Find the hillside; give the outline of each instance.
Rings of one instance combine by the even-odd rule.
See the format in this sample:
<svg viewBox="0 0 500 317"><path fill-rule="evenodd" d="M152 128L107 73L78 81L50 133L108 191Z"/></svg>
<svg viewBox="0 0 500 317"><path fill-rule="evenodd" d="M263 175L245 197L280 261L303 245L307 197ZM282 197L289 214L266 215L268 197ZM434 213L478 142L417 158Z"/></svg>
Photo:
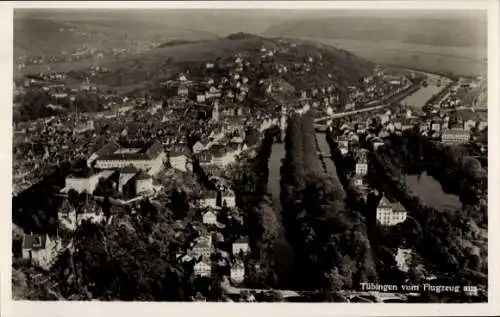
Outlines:
<svg viewBox="0 0 500 317"><path fill-rule="evenodd" d="M132 23L126 20L95 19L90 21L85 19L76 19L68 20L58 19L42 16L34 16L16 13L14 20L14 49L16 58L24 54L28 57L46 55L62 56L89 49L96 51L111 51L115 49L123 49L137 51L151 48L167 41L180 39L187 40L197 40L215 38L213 34L200 30L193 30L186 27L177 27L173 28L168 26L145 21L136 21Z"/></svg>
<svg viewBox="0 0 500 317"><path fill-rule="evenodd" d="M388 19L372 17L339 17L281 22L269 27L263 34L269 36L283 36L334 39L364 40L371 41L395 41L407 43L446 46L458 46L462 47L479 46L484 47L486 43L486 19L476 18L452 18L448 19L428 18L392 18Z"/></svg>
<svg viewBox="0 0 500 317"><path fill-rule="evenodd" d="M192 75L197 74L203 76L200 72L205 62L219 62L222 66L233 61L235 56L239 54L246 57L251 63L248 67L249 76L256 76L258 67L270 70L275 65L288 65L290 72L281 75L282 79L286 80L296 88L313 85L323 84L327 81L342 85L348 85L357 83L360 77L371 71L373 64L348 52L329 46L308 41L295 41L292 48L290 40L264 38L259 36L237 35L230 36L210 41L202 41L166 46L114 61L104 61L96 64L109 70L108 72L96 74L89 79L95 84L108 87L138 89L155 86L160 82L172 79L180 72L190 70ZM91 64L80 63L77 67L72 63L54 65L52 71L71 71L70 76L78 78L89 76L86 68ZM317 60L308 73L300 74L293 71L293 66L303 64L308 57L312 57ZM261 48L277 51L273 57L263 62Z"/></svg>

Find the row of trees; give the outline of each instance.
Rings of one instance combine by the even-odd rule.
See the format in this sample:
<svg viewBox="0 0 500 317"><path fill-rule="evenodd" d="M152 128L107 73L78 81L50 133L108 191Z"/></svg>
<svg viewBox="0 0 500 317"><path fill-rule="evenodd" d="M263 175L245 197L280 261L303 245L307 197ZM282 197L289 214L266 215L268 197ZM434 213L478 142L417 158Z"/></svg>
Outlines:
<svg viewBox="0 0 500 317"><path fill-rule="evenodd" d="M267 189L269 173L269 160L271 153L274 140L280 131L276 128L272 128L267 130L261 143L257 154L254 158L246 160L238 170L233 179L237 203L243 210L244 218L244 222L248 232L250 245L254 259L260 263L261 270L247 279L249 286L256 287L277 287L278 281L276 271L276 260L274 252L274 245L277 237L280 224L277 220L275 212L273 208L272 197Z"/></svg>
<svg viewBox="0 0 500 317"><path fill-rule="evenodd" d="M287 238L295 250L296 257L295 264L296 276L295 287L302 289L320 289L326 293L331 293L344 288L350 289L362 281L374 280L376 276L363 223L346 207L345 202L346 195L339 180L335 176L331 177L325 174L315 144L315 132L313 126L313 116L311 112L301 116L293 115L289 118L287 132L285 140L286 156L282 165L281 174L283 217Z"/></svg>
<svg viewBox="0 0 500 317"><path fill-rule="evenodd" d="M463 211L454 209L438 210L427 205L406 186L401 165L404 160L404 153L399 149L392 149L388 147L381 147L369 154L369 172L367 179L371 186L401 202L409 212L409 218L416 222L419 228L425 228L425 234L420 235L419 239L410 239L406 241L415 245L409 245L421 255L430 269L443 275L454 277L454 281L466 284L485 283L487 270L487 244L474 220L469 217L471 206L465 206ZM434 159L438 161L442 158L437 155Z"/></svg>
<svg viewBox="0 0 500 317"><path fill-rule="evenodd" d="M347 197L346 201L360 219L366 223L366 231L369 238L378 277L380 282L384 284L394 284L398 285L402 283L408 278L413 282L417 283L421 275L416 269L420 263L418 254L414 254L412 263L409 274L403 274L396 266L395 256L397 248L407 245L414 245L421 237L423 233L421 226L412 218L402 223L390 228L381 227L377 224L376 215L376 208L381 198L380 194L373 191L365 193L355 185L352 178L355 173L356 160L353 151L349 151L346 155L342 155L335 139L335 135L336 131L330 129L327 134L327 140L329 144L333 159L337 168L339 178L343 184ZM371 171L367 178L375 182L377 174ZM366 140L362 136L360 140L360 145L367 145ZM363 151L362 146L356 150Z"/></svg>

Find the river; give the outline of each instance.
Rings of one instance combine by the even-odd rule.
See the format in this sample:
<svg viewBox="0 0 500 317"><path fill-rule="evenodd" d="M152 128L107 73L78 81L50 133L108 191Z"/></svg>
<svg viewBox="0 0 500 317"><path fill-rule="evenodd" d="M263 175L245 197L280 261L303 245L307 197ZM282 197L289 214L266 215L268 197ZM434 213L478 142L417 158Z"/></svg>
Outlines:
<svg viewBox="0 0 500 317"><path fill-rule="evenodd" d="M288 283L292 277L293 271L293 265L294 261L293 256L293 250L286 239L281 214L281 201L280 194L281 190L280 179L280 174L281 162L285 155L285 151L284 144L280 143L273 143L271 155L269 162L269 168L268 191L272 194L273 200L273 206L276 216L276 220L278 224L278 231L279 235L275 243L274 248L276 264L276 273L277 273L280 286L284 287L288 287Z"/></svg>
<svg viewBox="0 0 500 317"><path fill-rule="evenodd" d="M430 99L437 94L446 87L450 81L446 78L436 75L428 73L424 73L428 78L427 80L428 84L426 87L422 87L415 92L404 99L400 103L403 105L407 105L412 107L417 110L420 110L426 103ZM441 80L441 83L438 87L438 81Z"/></svg>

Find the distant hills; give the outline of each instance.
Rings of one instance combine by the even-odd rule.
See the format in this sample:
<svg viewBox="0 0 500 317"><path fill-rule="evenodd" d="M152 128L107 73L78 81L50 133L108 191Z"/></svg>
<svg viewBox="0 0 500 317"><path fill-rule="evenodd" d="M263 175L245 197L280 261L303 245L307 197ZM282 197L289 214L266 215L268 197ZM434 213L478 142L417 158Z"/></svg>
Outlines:
<svg viewBox="0 0 500 317"><path fill-rule="evenodd" d="M487 41L486 35L487 25L485 19L477 18L427 18L423 17L393 18L337 16L329 18L294 20L276 23L261 34L269 36L282 36L333 39L342 39L372 41L394 41L418 44L444 46L485 46Z"/></svg>
<svg viewBox="0 0 500 317"><path fill-rule="evenodd" d="M60 19L51 19L50 17L28 16L14 17L14 50L16 56L22 55L35 56L55 54L60 56L64 50L68 53L89 48L100 50L111 50L115 48L138 49L141 45L145 47L158 45L171 40L193 40L212 39L218 37L212 33L201 30L193 30L186 27L171 27L147 21L135 21L104 19L96 19L92 20L84 19L80 20L76 19L68 20Z"/></svg>

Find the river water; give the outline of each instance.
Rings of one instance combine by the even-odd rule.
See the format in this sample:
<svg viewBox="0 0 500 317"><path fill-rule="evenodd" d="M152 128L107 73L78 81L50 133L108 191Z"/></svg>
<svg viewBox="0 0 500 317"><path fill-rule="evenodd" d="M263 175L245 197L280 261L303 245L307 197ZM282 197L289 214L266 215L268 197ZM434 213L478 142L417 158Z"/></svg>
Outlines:
<svg viewBox="0 0 500 317"><path fill-rule="evenodd" d="M410 95L404 99L400 102L403 105L407 105L412 107L417 110L420 110L426 103L430 99L435 95L439 93L449 82L449 80L440 76L428 73L425 73L428 79L427 78L428 85L425 87L421 87L414 93ZM438 81L441 81L441 85L438 86Z"/></svg>
<svg viewBox="0 0 500 317"><path fill-rule="evenodd" d="M286 239L281 214L281 205L280 194L281 190L280 181L280 171L282 159L285 157L285 151L284 144L280 143L273 143L271 155L269 162L269 168L268 191L272 194L273 200L273 208L275 212L278 228L278 233L279 235L275 242L274 247L276 266L276 272L278 276L279 283L281 287L288 287L293 276L293 265L294 261L293 256L293 250Z"/></svg>

